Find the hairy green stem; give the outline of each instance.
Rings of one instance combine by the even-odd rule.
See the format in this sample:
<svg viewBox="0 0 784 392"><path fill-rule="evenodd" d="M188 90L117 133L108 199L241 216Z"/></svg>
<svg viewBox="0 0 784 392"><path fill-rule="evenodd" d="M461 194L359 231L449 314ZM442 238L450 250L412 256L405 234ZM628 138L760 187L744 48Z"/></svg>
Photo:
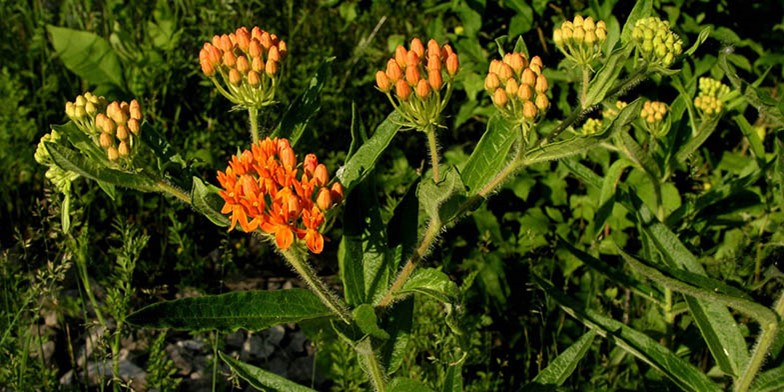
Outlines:
<svg viewBox="0 0 784 392"><path fill-rule="evenodd" d="M290 249L286 250L279 250L284 257L311 289L327 307L335 313L341 320L347 324L351 324L351 317L345 305L333 294L322 280L317 276L315 272L299 252Z"/></svg>
<svg viewBox="0 0 784 392"><path fill-rule="evenodd" d="M385 307L389 305L393 302L395 294L401 289L414 270L417 264L424 256L428 251L432 244L435 240L442 226L440 221L436 219L432 219L429 224L424 236L402 269L393 283L389 288L378 304L379 307Z"/></svg>
<svg viewBox="0 0 784 392"><path fill-rule="evenodd" d="M165 193L173 196L187 204L190 205L192 204L191 196L186 193L165 181L166 180L159 180L156 185L162 193Z"/></svg>
<svg viewBox="0 0 784 392"><path fill-rule="evenodd" d="M582 78L581 87L580 104L582 109L584 110L588 108L587 98L588 86L590 82L590 68L588 65L584 65L580 68L582 68Z"/></svg>
<svg viewBox="0 0 784 392"><path fill-rule="evenodd" d="M766 356L777 335L780 321L784 314L784 290L774 306L774 310L778 316L778 320L771 322L766 325L762 324L763 330L759 337L748 364L741 375L736 381L734 390L737 392L744 392L748 391L755 377L759 371Z"/></svg>
<svg viewBox="0 0 784 392"><path fill-rule="evenodd" d="M112 383L114 391L120 391L120 384L121 380L119 370L119 355L121 339L121 329L123 324L122 320L117 320L117 324L116 329L114 335L114 339L111 346L112 356L112 367L113 383Z"/></svg>
<svg viewBox="0 0 784 392"><path fill-rule="evenodd" d="M258 118L258 108L252 107L248 108L250 127L251 135L251 139L254 144L259 141Z"/></svg>
<svg viewBox="0 0 784 392"><path fill-rule="evenodd" d="M364 363L364 368L376 392L386 392L386 384L383 370L374 351L369 337L358 344L356 350L360 357L360 360Z"/></svg>
<svg viewBox="0 0 784 392"><path fill-rule="evenodd" d="M438 147L437 140L434 127L429 127L428 129L424 130L427 135L430 155L431 163L433 170L433 179L436 183L440 181L439 170L439 164Z"/></svg>

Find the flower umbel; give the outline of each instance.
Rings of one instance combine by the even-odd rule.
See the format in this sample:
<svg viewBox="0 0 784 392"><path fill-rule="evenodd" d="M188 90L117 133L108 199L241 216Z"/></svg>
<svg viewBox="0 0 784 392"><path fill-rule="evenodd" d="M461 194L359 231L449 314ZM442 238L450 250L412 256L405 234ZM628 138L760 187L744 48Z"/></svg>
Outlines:
<svg viewBox="0 0 784 392"><path fill-rule="evenodd" d="M717 115L724 109L724 101L726 97L730 92L730 88L717 80L707 77L701 77L699 80L699 92L694 101L694 105L700 112L703 117L708 117Z"/></svg>
<svg viewBox="0 0 784 392"><path fill-rule="evenodd" d="M607 36L607 29L604 21L594 21L592 17L584 18L578 14L572 21L566 21L561 24L560 28L556 28L553 33L553 39L556 46L566 57L577 65L589 67L591 62L601 56L602 50L602 46L606 40Z"/></svg>
<svg viewBox="0 0 784 392"><path fill-rule="evenodd" d="M314 253L321 253L325 241L319 229L323 225L327 211L342 200L343 192L342 184L336 182L328 188L329 176L326 166L319 163L316 155L308 154L300 166L288 140L266 137L238 155L233 156L225 172L219 171L217 177L223 189L219 193L225 202L222 213L231 215L231 231L239 224L245 232L252 232L258 229L275 240L276 245L283 250L290 248L296 239L304 240L308 248Z"/></svg>
<svg viewBox="0 0 784 392"><path fill-rule="evenodd" d="M212 80L219 92L233 103L244 107L257 109L274 103L275 90L279 81L281 63L287 52L287 44L275 35L256 27L249 30L245 27L240 27L233 33L213 36L211 42L205 43L199 54L199 60L203 74Z"/></svg>
<svg viewBox="0 0 784 392"><path fill-rule="evenodd" d="M655 138L660 138L666 135L669 130L670 126L669 120L666 116L668 110L667 106L664 102L654 101L646 101L644 104L643 109L641 109L640 116L643 120L646 128Z"/></svg>
<svg viewBox="0 0 784 392"><path fill-rule="evenodd" d="M523 53L515 52L506 54L502 60L492 60L484 85L485 89L491 97L494 104L506 119L522 128L524 139L527 140L530 127L542 118L550 103L546 94L549 89L549 82L542 72L543 64L539 57L535 56L529 61Z"/></svg>
<svg viewBox="0 0 784 392"><path fill-rule="evenodd" d="M682 54L682 42L678 36L670 30L668 22L664 21L657 17L647 17L637 21L632 32L632 37L635 43L638 52L645 61L652 65L659 65L665 68L670 66L678 55Z"/></svg>

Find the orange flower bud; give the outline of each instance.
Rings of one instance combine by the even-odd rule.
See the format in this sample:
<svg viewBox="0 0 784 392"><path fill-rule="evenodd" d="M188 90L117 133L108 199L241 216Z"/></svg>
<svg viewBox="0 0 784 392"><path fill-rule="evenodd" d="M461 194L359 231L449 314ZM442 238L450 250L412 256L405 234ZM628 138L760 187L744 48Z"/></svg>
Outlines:
<svg viewBox="0 0 784 392"><path fill-rule="evenodd" d="M137 118L132 118L128 120L127 127L130 132L134 135L138 136L138 135L140 131L140 122Z"/></svg>
<svg viewBox="0 0 784 392"><path fill-rule="evenodd" d="M204 59L200 59L200 64L202 71L207 77L211 77L213 76L215 72L215 68L214 67L208 60Z"/></svg>
<svg viewBox="0 0 784 392"><path fill-rule="evenodd" d="M207 58L212 65L214 66L218 66L222 60L222 56L221 52L217 47L210 45L207 49Z"/></svg>
<svg viewBox="0 0 784 392"><path fill-rule="evenodd" d="M265 64L263 60L260 56L256 56L252 58L251 69L256 72L258 73L266 71L265 70Z"/></svg>
<svg viewBox="0 0 784 392"><path fill-rule="evenodd" d="M220 41L219 44L221 45L215 45L224 52L229 52L233 50L233 44L229 36L225 34L224 34L220 37Z"/></svg>
<svg viewBox="0 0 784 392"><path fill-rule="evenodd" d="M420 59L420 57L417 53L412 50L407 52L406 59L406 67L409 68L414 68L418 67Z"/></svg>
<svg viewBox="0 0 784 392"><path fill-rule="evenodd" d="M304 173L310 176L312 176L315 170L318 165L318 161L317 157L313 154L307 154L305 157L303 164L303 169Z"/></svg>
<svg viewBox="0 0 784 392"><path fill-rule="evenodd" d="M247 74L250 69L251 71L251 65L247 58L243 55L242 55L238 57L237 56L236 66L238 71L243 74Z"/></svg>
<svg viewBox="0 0 784 392"><path fill-rule="evenodd" d="M262 46L265 50L268 50L272 45L272 39L269 33L263 30L259 39L260 42Z"/></svg>
<svg viewBox="0 0 784 392"><path fill-rule="evenodd" d="M101 133L99 137L99 142L101 147L106 148L110 147L113 143L113 139L111 135L107 133Z"/></svg>
<svg viewBox="0 0 784 392"><path fill-rule="evenodd" d="M549 85L547 79L544 75L540 74L541 75L538 75L536 79L535 90L536 92L541 94L545 92L546 92L549 87Z"/></svg>
<svg viewBox="0 0 784 392"><path fill-rule="evenodd" d="M411 89L405 80L401 79L396 82L395 91L397 96L401 101L405 101L409 98L412 93Z"/></svg>
<svg viewBox="0 0 784 392"><path fill-rule="evenodd" d="M492 99L493 102L497 107L502 108L508 103L508 98L503 88L497 88L494 93Z"/></svg>
<svg viewBox="0 0 784 392"><path fill-rule="evenodd" d="M271 46L269 49L267 56L268 60L272 60L278 62L280 62L281 58L279 51L277 47L278 46Z"/></svg>
<svg viewBox="0 0 784 392"><path fill-rule="evenodd" d="M498 72L495 73L498 75L499 79L503 84L508 83L509 79L513 77L514 73L514 72L511 67L506 64L502 63L498 66Z"/></svg>
<svg viewBox="0 0 784 392"><path fill-rule="evenodd" d="M512 58L512 53L506 53L502 59L502 61L503 63L509 65L511 68Z"/></svg>
<svg viewBox="0 0 784 392"><path fill-rule="evenodd" d="M301 209L301 205L300 200L299 198L292 195L286 198L288 199L283 201L287 204L285 204L290 215L296 216L300 214Z"/></svg>
<svg viewBox="0 0 784 392"><path fill-rule="evenodd" d="M237 87L241 85L242 81L242 76L239 71L235 68L232 68L229 72L229 82L233 85Z"/></svg>
<svg viewBox="0 0 784 392"><path fill-rule="evenodd" d="M296 161L296 157L294 152L292 148L288 147L289 148L282 148L279 154L281 162L286 170L291 170L296 167L297 162Z"/></svg>
<svg viewBox="0 0 784 392"><path fill-rule="evenodd" d="M501 68L502 62L496 59L492 60L489 66L489 73L493 73L497 75L499 74Z"/></svg>
<svg viewBox="0 0 784 392"><path fill-rule="evenodd" d="M406 81L409 85L414 86L418 83L421 77L417 66L411 66L410 67L406 67L405 71L406 75Z"/></svg>
<svg viewBox="0 0 784 392"><path fill-rule="evenodd" d="M223 55L223 63L226 67L233 68L236 64L237 59L233 52L231 51L225 51Z"/></svg>
<svg viewBox="0 0 784 392"><path fill-rule="evenodd" d="M113 146L112 146L107 149L107 155L109 160L111 161L115 161L120 158L119 157L119 153L117 149Z"/></svg>
<svg viewBox="0 0 784 392"><path fill-rule="evenodd" d="M249 44L248 52L250 56L254 58L260 56L262 52L262 47L260 41L257 39L252 39L250 43Z"/></svg>
<svg viewBox="0 0 784 392"><path fill-rule="evenodd" d="M510 61L510 67L512 68L516 75L520 75L523 70L526 66L526 58L520 53L516 52L512 54Z"/></svg>
<svg viewBox="0 0 784 392"><path fill-rule="evenodd" d="M106 113L107 116L116 122L121 122L117 119L121 119L121 113L120 115L121 110L118 102L114 101L107 106Z"/></svg>
<svg viewBox="0 0 784 392"><path fill-rule="evenodd" d="M268 60L266 63L265 67L265 71L267 75L271 76L271 77L276 75L278 71L279 65L278 67L278 63L272 60Z"/></svg>
<svg viewBox="0 0 784 392"><path fill-rule="evenodd" d="M517 95L518 89L518 85L517 81L513 78L510 78L507 83L505 87L505 91L508 97L513 97Z"/></svg>
<svg viewBox="0 0 784 392"><path fill-rule="evenodd" d="M126 157L130 155L130 148L127 142L125 141L121 141L118 148L118 152L119 156L124 157Z"/></svg>
<svg viewBox="0 0 784 392"><path fill-rule="evenodd" d="M429 39L427 47L427 51L428 57L434 56L434 55L440 58L441 56L441 48L435 39Z"/></svg>
<svg viewBox="0 0 784 392"><path fill-rule="evenodd" d="M337 182L333 183L330 189L331 197L332 201L335 203L339 203L343 200L344 196L344 189L341 183Z"/></svg>
<svg viewBox="0 0 784 392"><path fill-rule="evenodd" d="M129 129L124 125L121 124L117 126L116 133L116 137L121 140L126 140L129 138L130 132L129 134Z"/></svg>
<svg viewBox="0 0 784 392"><path fill-rule="evenodd" d="M536 103L536 107L543 112L544 111L549 107L549 101L546 95L542 94L537 94L535 102Z"/></svg>
<svg viewBox="0 0 784 392"><path fill-rule="evenodd" d="M523 72L521 78L521 82L524 84L534 87L536 83L537 79L537 77L535 73L530 69L532 68L526 68Z"/></svg>
<svg viewBox="0 0 784 392"><path fill-rule="evenodd" d="M100 130L103 130L103 123L107 117L102 113L98 113L95 118L95 123L96 127Z"/></svg>
<svg viewBox="0 0 784 392"><path fill-rule="evenodd" d="M379 70L379 71L376 72L376 83L379 89L383 92L387 93L391 90L392 86L390 81L385 72Z"/></svg>
<svg viewBox="0 0 784 392"><path fill-rule="evenodd" d="M406 65L406 61L407 51L402 45L398 45L395 50L395 59L398 64L399 68L404 68Z"/></svg>
<svg viewBox="0 0 784 392"><path fill-rule="evenodd" d="M518 89L517 94L518 98L522 101L524 102L533 99L534 93L533 88L530 86L526 84L521 84Z"/></svg>
<svg viewBox="0 0 784 392"><path fill-rule="evenodd" d="M453 54L455 53L449 44L444 44L442 48L441 55L442 58L446 59Z"/></svg>
<svg viewBox="0 0 784 392"><path fill-rule="evenodd" d="M282 60L284 58L286 53L287 53L287 45L285 41L279 41L277 45L276 45L280 54Z"/></svg>
<svg viewBox="0 0 784 392"><path fill-rule="evenodd" d="M316 203L319 208L324 211L330 208L332 204L331 191L325 187L320 189L317 198Z"/></svg>
<svg viewBox="0 0 784 392"><path fill-rule="evenodd" d="M402 71L400 67L394 59L390 59L387 64L386 75L391 82L395 83L403 76Z"/></svg>
<svg viewBox="0 0 784 392"><path fill-rule="evenodd" d="M428 55L427 64L427 69L430 70L438 70L440 71L442 67L442 64L440 56L434 54L430 54Z"/></svg>
<svg viewBox="0 0 784 392"><path fill-rule="evenodd" d="M431 69L428 73L428 82L431 88L435 91L440 90L443 85L443 80L442 75L440 70Z"/></svg>
<svg viewBox="0 0 784 392"><path fill-rule="evenodd" d="M416 95L423 99L428 97L430 94L431 90L430 86L426 80L422 79L417 83L416 90Z"/></svg>
<svg viewBox="0 0 784 392"><path fill-rule="evenodd" d="M256 88L260 86L261 82L261 78L258 72L257 72L253 70L249 71L247 76L248 82L250 86Z"/></svg>
<svg viewBox="0 0 784 392"><path fill-rule="evenodd" d="M447 58L446 64L447 72L451 77L455 76L458 70L459 66L459 60L457 54L453 53L452 52Z"/></svg>
<svg viewBox="0 0 784 392"><path fill-rule="evenodd" d="M537 109L535 104L531 101L526 101L523 105L523 115L526 119L531 120L532 120L536 117L537 113Z"/></svg>
<svg viewBox="0 0 784 392"><path fill-rule="evenodd" d="M220 47L221 45L221 40L219 35L214 35L211 40L212 45L216 47Z"/></svg>
<svg viewBox="0 0 784 392"><path fill-rule="evenodd" d="M410 52L408 53L412 52L416 53L416 54L418 58L422 58L424 55L425 48L422 42L419 38L413 38L411 42L410 43Z"/></svg>
<svg viewBox="0 0 784 392"><path fill-rule="evenodd" d="M103 127L102 128L103 132L113 135L115 134L116 128L116 123L110 118L106 117L102 122Z"/></svg>
<svg viewBox="0 0 784 392"><path fill-rule="evenodd" d="M243 26L237 29L235 33L236 35L236 42L239 48L243 51L247 52L249 48L251 37L250 33L247 28Z"/></svg>
<svg viewBox="0 0 784 392"><path fill-rule="evenodd" d="M329 177L328 170L324 164L318 164L315 169L313 173L313 180L317 186L323 186L328 183Z"/></svg>
<svg viewBox="0 0 784 392"><path fill-rule="evenodd" d="M534 56L530 61L529 66L537 75L540 74L543 67L543 63L540 57L538 56Z"/></svg>
<svg viewBox="0 0 784 392"><path fill-rule="evenodd" d="M260 40L263 30L258 27L259 26L254 26L251 30L251 38L253 39Z"/></svg>
<svg viewBox="0 0 784 392"><path fill-rule="evenodd" d="M142 115L141 108L137 100L133 99L130 103L129 107L129 111L130 117L134 119L140 120L142 119Z"/></svg>
<svg viewBox="0 0 784 392"><path fill-rule="evenodd" d="M486 77L484 85L485 90L489 91L493 91L501 85L501 83L497 75L496 74L491 72Z"/></svg>

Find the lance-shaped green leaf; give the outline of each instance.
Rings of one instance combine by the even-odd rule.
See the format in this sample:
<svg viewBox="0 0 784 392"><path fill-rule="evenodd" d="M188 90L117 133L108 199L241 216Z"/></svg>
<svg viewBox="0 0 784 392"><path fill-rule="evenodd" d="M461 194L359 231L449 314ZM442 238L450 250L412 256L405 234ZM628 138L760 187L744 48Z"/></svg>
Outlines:
<svg viewBox="0 0 784 392"><path fill-rule="evenodd" d="M119 87L124 87L121 64L116 54L106 40L94 33L47 25L47 29L53 46L59 57L67 68L83 79L96 84L112 84Z"/></svg>
<svg viewBox="0 0 784 392"><path fill-rule="evenodd" d="M357 150L345 164L336 173L336 177L345 188L347 192L357 185L366 175L372 171L375 166L376 162L388 146L391 141L401 127L402 117L395 110L377 127L373 135L364 143Z"/></svg>
<svg viewBox="0 0 784 392"><path fill-rule="evenodd" d="M374 307L368 304L361 304L352 310L352 315L357 325L364 334L370 336L380 339L385 340L390 338L390 334L378 326L378 319L375 313Z"/></svg>
<svg viewBox="0 0 784 392"><path fill-rule="evenodd" d="M193 207L215 224L222 227L228 227L230 223L228 217L220 212L224 203L218 192L220 189L210 184L206 184L199 178L194 176L192 185L191 198Z"/></svg>
<svg viewBox="0 0 784 392"><path fill-rule="evenodd" d="M663 346L643 333L613 319L586 308L579 302L563 294L550 284L533 274L533 281L553 298L563 310L590 328L628 352L664 374L683 390L700 392L715 391L721 391L720 387L709 379L704 373Z"/></svg>
<svg viewBox="0 0 784 392"><path fill-rule="evenodd" d="M600 134L588 136L576 136L569 139L548 144L527 151L524 158L520 162L521 165L530 165L542 162L561 159L585 152L594 147L612 135L630 124L639 114L642 103L641 99L637 99L622 109L607 128Z"/></svg>
<svg viewBox="0 0 784 392"><path fill-rule="evenodd" d="M596 74L589 84L584 105L584 109L600 103L603 101L610 90L616 83L626 61L629 57L633 48L632 44L619 48L612 52L603 66Z"/></svg>
<svg viewBox="0 0 784 392"><path fill-rule="evenodd" d="M390 381L387 387L387 392L434 392L431 388L424 384L419 381L408 378L398 377Z"/></svg>
<svg viewBox="0 0 784 392"><path fill-rule="evenodd" d="M587 253L574 247L563 238L559 238L558 244L560 248L565 249L579 260L591 268L608 277L619 284L631 290L642 297L658 303L663 303L663 297L661 292L631 276L627 273L611 266L607 263L594 257Z"/></svg>
<svg viewBox="0 0 784 392"><path fill-rule="evenodd" d="M618 133L618 139L627 159L628 159L650 176L655 181L661 178L659 166L657 164L649 154L645 151L643 149L629 133L630 132L624 130Z"/></svg>
<svg viewBox="0 0 784 392"><path fill-rule="evenodd" d="M721 369L728 374L739 374L749 360L749 356L745 341L736 322L727 308L728 304L699 297L691 298L687 296L686 301L690 311L708 346ZM698 282L696 278L687 278L686 272L691 276L701 276L703 283L708 279L702 266L697 259L685 246L672 231L656 219L648 207L632 194L630 198L633 210L638 212L639 225L646 237L650 240L672 270L679 270L681 279L688 279L693 282ZM723 290L731 295L743 298L737 291L715 282L709 282L702 284L705 290Z"/></svg>
<svg viewBox="0 0 784 392"><path fill-rule="evenodd" d="M128 316L128 323L151 328L169 328L193 331L220 330L236 330L240 328L251 330L259 330L280 324L295 323L304 320L322 317L334 316L333 312L323 305L319 298L309 290L301 289L291 289L274 291L248 291L173 300L156 303L145 307Z"/></svg>
<svg viewBox="0 0 784 392"><path fill-rule="evenodd" d="M619 159L610 166L605 174L600 193L599 206L594 221L594 237L598 236L600 232L604 230L604 225L606 220L612 213L615 202L616 189L626 168L632 163L625 159Z"/></svg>
<svg viewBox="0 0 784 392"><path fill-rule="evenodd" d="M784 390L784 365L782 365L762 373L755 378L750 391L753 392L779 392Z"/></svg>
<svg viewBox="0 0 784 392"><path fill-rule="evenodd" d="M55 164L64 170L68 170L90 179L116 185L139 190L145 192L151 192L159 190L154 182L148 177L140 174L130 173L108 168L97 163L87 158L78 152L55 143L45 143L45 146Z"/></svg>
<svg viewBox="0 0 784 392"><path fill-rule="evenodd" d="M680 149L676 155L677 160L682 163L686 161L709 137L715 130L721 117L716 115L705 119L701 122L696 134Z"/></svg>
<svg viewBox="0 0 784 392"><path fill-rule="evenodd" d="M415 293L420 293L431 297L439 301L446 303L453 303L456 299L458 295L458 289L456 284L445 274L441 271L431 268L420 268L413 273L402 287L396 294L397 297L403 297Z"/></svg>
<svg viewBox="0 0 784 392"><path fill-rule="evenodd" d="M219 351L219 357L241 378L246 381L253 387L259 390L271 390L283 392L316 392L315 390L301 385L287 379L276 374L246 363L240 361L230 356Z"/></svg>
<svg viewBox="0 0 784 392"><path fill-rule="evenodd" d="M463 390L462 363L463 365L464 359L455 363L449 364L442 389L441 388L442 392L462 392Z"/></svg>
<svg viewBox="0 0 784 392"><path fill-rule="evenodd" d="M589 350L596 334L595 330L590 330L571 346L559 355L544 369L534 378L533 383L540 385L549 385L558 386L562 385L573 372L579 362Z"/></svg>
<svg viewBox="0 0 784 392"><path fill-rule="evenodd" d="M571 157L560 161L574 175L584 182L585 184L598 190L603 189L603 179L592 170L583 164L575 157Z"/></svg>
<svg viewBox="0 0 784 392"><path fill-rule="evenodd" d="M503 168L509 161L508 154L514 142L520 138L520 131L507 122L500 114L496 113L489 120L485 131L465 165L461 173L462 180L467 188L470 195L475 195L482 187L490 182Z"/></svg>
<svg viewBox="0 0 784 392"><path fill-rule="evenodd" d="M101 163L105 165L109 164L107 153L99 146L95 140L86 134L71 121L62 125L52 125L51 128L55 131L66 137L68 140L76 149L96 163Z"/></svg>
<svg viewBox="0 0 784 392"><path fill-rule="evenodd" d="M411 336L411 332L413 325L414 297L410 297L400 301L395 302L392 309L385 314L384 320L382 320L382 327L385 331L389 331L390 337L384 342L379 351L380 361L386 365L386 375L392 375L400 368L408 352L407 346Z"/></svg>
<svg viewBox="0 0 784 392"><path fill-rule="evenodd" d="M702 43L704 43L710 35L712 30L712 26L707 26L701 30L697 38L691 47L682 54L687 57L688 57L693 55Z"/></svg>
<svg viewBox="0 0 784 392"><path fill-rule="evenodd" d="M653 2L650 0L638 0L636 3L625 23L622 30L621 37L621 42L624 44L628 43L632 37L632 32L638 20L650 16L653 10Z"/></svg>
<svg viewBox="0 0 784 392"><path fill-rule="evenodd" d="M722 282L715 281L716 290L712 291L693 283L681 280L684 275L675 278L672 269L662 265L649 265L620 250L620 253L624 259L635 271L652 280L670 289L698 299L715 302L735 309L753 318L765 326L775 324L779 319L772 310L760 304L748 299L721 292ZM737 349L735 346L725 349Z"/></svg>
<svg viewBox="0 0 784 392"><path fill-rule="evenodd" d="M417 192L421 206L431 219L436 219L439 223L445 224L449 222L461 212L461 205L467 199L465 189L459 174L454 168L444 165L445 169L441 181L437 183L429 180L422 181L419 185Z"/></svg>
<svg viewBox="0 0 784 392"><path fill-rule="evenodd" d="M310 120L320 108L320 95L331 74L331 66L336 57L328 57L322 61L314 76L310 80L306 90L293 101L284 115L273 136L288 138L292 146L296 144L299 139L302 135L307 125Z"/></svg>
<svg viewBox="0 0 784 392"><path fill-rule="evenodd" d="M733 117L733 119L746 137L749 142L752 151L757 159L764 162L765 158L765 152L764 147L762 141L756 131L744 116L739 114Z"/></svg>

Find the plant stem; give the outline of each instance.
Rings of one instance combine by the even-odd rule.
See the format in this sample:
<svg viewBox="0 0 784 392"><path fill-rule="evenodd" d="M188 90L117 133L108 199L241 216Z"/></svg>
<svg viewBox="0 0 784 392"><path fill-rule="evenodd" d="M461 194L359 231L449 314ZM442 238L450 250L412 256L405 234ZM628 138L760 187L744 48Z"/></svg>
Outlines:
<svg viewBox="0 0 784 392"><path fill-rule="evenodd" d="M251 134L251 139L254 144L259 141L258 120L258 108L250 107L248 109Z"/></svg>
<svg viewBox="0 0 784 392"><path fill-rule="evenodd" d="M351 317L346 307L329 289L326 285L316 274L310 265L302 257L301 253L290 249L288 250L280 250L280 252L289 263L325 305L337 315L341 320L347 324L351 324Z"/></svg>
<svg viewBox="0 0 784 392"><path fill-rule="evenodd" d="M111 345L112 355L112 367L113 383L112 383L114 391L120 391L120 383L121 379L119 373L119 357L120 345L121 329L123 324L122 320L117 320L117 324L114 336L114 340Z"/></svg>
<svg viewBox="0 0 784 392"><path fill-rule="evenodd" d="M581 93L580 98L581 108L584 110L588 108L587 98L588 86L590 82L590 67L587 65L582 65L582 74Z"/></svg>
<svg viewBox="0 0 784 392"><path fill-rule="evenodd" d="M439 182L439 160L437 148L438 148L435 130L433 127L430 127L424 131L427 135L430 154L431 162L433 169L433 179L435 183Z"/></svg>
<svg viewBox="0 0 784 392"><path fill-rule="evenodd" d="M763 330L758 339L758 341L746 368L736 382L734 391L738 392L746 392L750 387L755 377L759 371L764 360L771 346L774 342L778 331L778 320L762 326ZM780 320L784 314L784 290L775 305L774 310L778 315Z"/></svg>
<svg viewBox="0 0 784 392"><path fill-rule="evenodd" d="M156 185L158 186L159 190L163 193L167 193L179 199L189 205L191 205L192 201L190 195L182 191L164 180L160 180Z"/></svg>
<svg viewBox="0 0 784 392"><path fill-rule="evenodd" d="M414 270L417 264L427 252L437 236L441 228L441 221L432 218L423 237L418 246L410 257L405 265L401 270L397 277L386 293L378 303L378 307L385 307L393 302L395 294L400 290Z"/></svg>
<svg viewBox="0 0 784 392"><path fill-rule="evenodd" d="M356 350L365 366L364 367L376 392L386 392L386 387L384 373L382 368L378 361L369 338L368 338L359 343Z"/></svg>

